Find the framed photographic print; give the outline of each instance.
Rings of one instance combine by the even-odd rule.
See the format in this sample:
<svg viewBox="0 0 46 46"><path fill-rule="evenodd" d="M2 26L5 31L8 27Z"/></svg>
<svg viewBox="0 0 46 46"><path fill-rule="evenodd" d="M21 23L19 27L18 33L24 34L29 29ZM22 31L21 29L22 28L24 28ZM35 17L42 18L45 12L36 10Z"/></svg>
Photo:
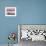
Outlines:
<svg viewBox="0 0 46 46"><path fill-rule="evenodd" d="M16 16L16 7L5 7L5 16Z"/></svg>

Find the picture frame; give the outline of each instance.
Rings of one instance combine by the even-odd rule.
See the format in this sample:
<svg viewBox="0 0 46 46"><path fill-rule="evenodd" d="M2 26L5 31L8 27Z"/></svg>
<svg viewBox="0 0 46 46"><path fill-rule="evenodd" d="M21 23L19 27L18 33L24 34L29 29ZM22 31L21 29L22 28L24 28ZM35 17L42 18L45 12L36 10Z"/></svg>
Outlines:
<svg viewBox="0 0 46 46"><path fill-rule="evenodd" d="M16 7L5 7L5 16L16 16Z"/></svg>

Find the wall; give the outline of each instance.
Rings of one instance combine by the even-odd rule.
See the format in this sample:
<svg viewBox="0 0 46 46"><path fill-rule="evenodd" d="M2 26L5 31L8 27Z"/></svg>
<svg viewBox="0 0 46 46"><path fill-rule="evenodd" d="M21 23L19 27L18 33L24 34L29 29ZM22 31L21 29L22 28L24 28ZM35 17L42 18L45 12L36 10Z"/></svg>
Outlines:
<svg viewBox="0 0 46 46"><path fill-rule="evenodd" d="M46 0L0 0L0 44L7 44L8 42L7 35L8 37L9 32L16 32L16 35L18 31L17 30L17 24L46 24ZM8 6L16 6L17 10L17 16L15 17L6 17L5 14L5 7L7 7ZM17 44L17 39L16 42Z"/></svg>

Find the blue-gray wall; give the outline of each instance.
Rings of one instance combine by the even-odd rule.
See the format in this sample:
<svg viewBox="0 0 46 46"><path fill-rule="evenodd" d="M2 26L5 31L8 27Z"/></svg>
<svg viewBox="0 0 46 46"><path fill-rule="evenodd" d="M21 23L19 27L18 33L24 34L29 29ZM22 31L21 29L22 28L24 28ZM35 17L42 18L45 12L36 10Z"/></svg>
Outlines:
<svg viewBox="0 0 46 46"><path fill-rule="evenodd" d="M8 43L8 39L7 39L9 32L16 32L16 35L18 30L17 29L17 24L46 24L46 0L0 0L0 44L3 43ZM17 9L16 13L17 11L17 16L15 17L6 17L5 14L5 7L9 7L7 6L15 6ZM17 43L17 40L16 41Z"/></svg>

